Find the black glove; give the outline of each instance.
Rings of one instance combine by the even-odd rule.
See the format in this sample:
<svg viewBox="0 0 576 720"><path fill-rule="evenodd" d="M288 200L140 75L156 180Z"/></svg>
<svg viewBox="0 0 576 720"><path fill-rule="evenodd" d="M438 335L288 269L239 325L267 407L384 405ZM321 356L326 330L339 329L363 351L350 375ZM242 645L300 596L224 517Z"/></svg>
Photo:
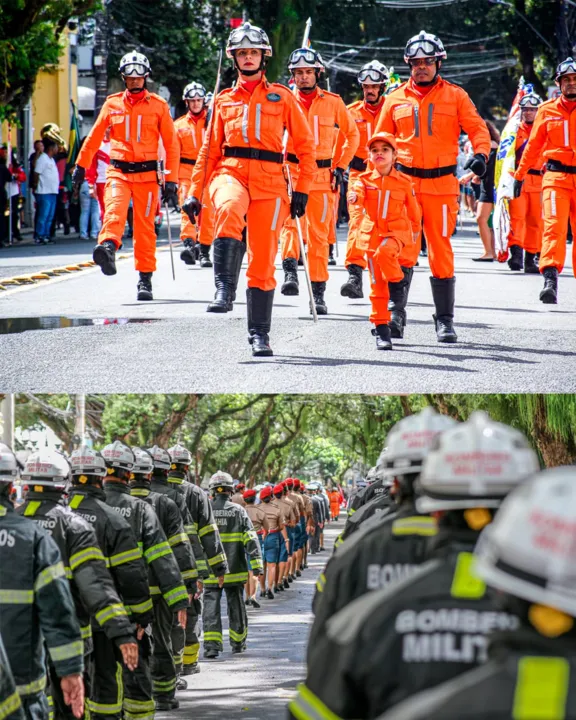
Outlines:
<svg viewBox="0 0 576 720"><path fill-rule="evenodd" d="M470 169L477 177L482 178L486 173L486 164L487 160L485 156L481 154L476 154L468 160L463 169Z"/></svg>
<svg viewBox="0 0 576 720"><path fill-rule="evenodd" d="M302 217L305 213L306 207L308 200L308 194L302 193L295 190L292 195L290 211L291 211L291 218L294 219L297 217Z"/></svg>
<svg viewBox="0 0 576 720"><path fill-rule="evenodd" d="M516 199L520 197L522 191L523 183L525 181L517 180L515 178L513 185L513 198Z"/></svg>
<svg viewBox="0 0 576 720"><path fill-rule="evenodd" d="M195 217L199 215L201 211L202 207L201 201L195 197L191 196L186 199L182 206L182 210L187 214L191 222L194 223L195 221Z"/></svg>
<svg viewBox="0 0 576 720"><path fill-rule="evenodd" d="M332 181L332 188L333 192L337 192L339 188L344 182L344 171L341 167L337 167L333 170Z"/></svg>
<svg viewBox="0 0 576 720"><path fill-rule="evenodd" d="M77 164L71 176L73 191L78 191L85 179L85 169Z"/></svg>
<svg viewBox="0 0 576 720"><path fill-rule="evenodd" d="M164 204L168 202L173 199L177 199L177 183L169 181L164 184L163 188L162 199L162 203Z"/></svg>

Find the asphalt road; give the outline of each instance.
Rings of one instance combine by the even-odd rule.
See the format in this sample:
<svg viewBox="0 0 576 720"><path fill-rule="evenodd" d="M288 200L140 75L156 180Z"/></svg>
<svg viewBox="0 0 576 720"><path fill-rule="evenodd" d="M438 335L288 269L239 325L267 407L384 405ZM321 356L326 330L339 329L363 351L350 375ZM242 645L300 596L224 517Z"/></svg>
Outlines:
<svg viewBox="0 0 576 720"><path fill-rule="evenodd" d="M217 660L203 660L200 655L201 673L187 678L189 689L176 694L181 708L169 713L156 713L159 718L196 718L202 720L280 720L285 717L286 706L295 693L296 685L304 679L306 645L312 619L311 606L316 580L331 553L334 540L345 524L341 521L327 526L324 537L327 551L315 556L309 556L309 567L290 589L278 595L273 601L262 600L260 610L249 608L249 628L246 654L231 655L227 635L227 620L224 625L224 651Z"/></svg>
<svg viewBox="0 0 576 720"><path fill-rule="evenodd" d="M331 268L326 297L330 314L314 325L309 315L302 272L300 297L283 297L277 289L271 338L274 358L252 359L247 339L244 272L233 312L225 315L207 314L206 306L213 296L213 270L185 266L176 256L176 283L172 280L164 228L158 270L154 277L154 302L136 302L136 275L131 259L118 261L118 275L105 278L97 267L40 284L0 292L0 390L48 392L407 392L576 392L576 285L569 260L559 282L559 305L543 306L538 299L542 278L509 271L506 265L471 262L481 251L473 220L468 219L453 240L456 256L457 286L456 325L460 340L455 346L437 344L432 318L433 309L426 258L421 258L411 289L408 329L403 340L395 341L394 352L377 352L367 319L370 309L365 276L365 299L352 301L338 294L347 274L343 266L346 229L340 229L338 266ZM26 246L0 250L0 278L90 259L92 243L60 239L56 245L45 247ZM54 328L13 333L28 326ZM281 282L282 274L278 257L277 280Z"/></svg>

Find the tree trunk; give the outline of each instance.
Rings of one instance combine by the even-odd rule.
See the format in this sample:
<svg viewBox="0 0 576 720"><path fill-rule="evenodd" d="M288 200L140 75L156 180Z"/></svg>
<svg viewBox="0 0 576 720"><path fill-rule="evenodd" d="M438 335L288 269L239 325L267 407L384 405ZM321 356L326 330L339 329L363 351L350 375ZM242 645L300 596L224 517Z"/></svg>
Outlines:
<svg viewBox="0 0 576 720"><path fill-rule="evenodd" d="M546 467L555 467L563 465L573 465L576 461L576 445L574 442L568 443L563 439L550 431L547 420L547 414L544 396L538 395L534 418L534 428L533 435L534 441L539 452Z"/></svg>

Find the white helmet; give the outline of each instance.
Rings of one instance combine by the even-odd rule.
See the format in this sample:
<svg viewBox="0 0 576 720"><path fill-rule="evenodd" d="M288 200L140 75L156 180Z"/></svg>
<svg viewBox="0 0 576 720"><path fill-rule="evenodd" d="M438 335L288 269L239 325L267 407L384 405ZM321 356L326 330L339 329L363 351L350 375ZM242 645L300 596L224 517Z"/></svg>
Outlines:
<svg viewBox="0 0 576 720"><path fill-rule="evenodd" d="M503 498L521 482L539 470L538 458L525 437L520 431L492 420L485 412L475 411L466 422L446 431L437 438L425 461L420 475L418 493L424 497L417 498L416 505L419 512L425 513L442 510L461 509L479 507L499 507Z"/></svg>
<svg viewBox="0 0 576 720"><path fill-rule="evenodd" d="M427 406L417 414L408 416L397 422L391 429L386 440L388 450L382 459L384 467L384 473L394 476L419 473L436 437L441 433L457 424L456 420L448 416L439 414L431 407Z"/></svg>
<svg viewBox="0 0 576 720"><path fill-rule="evenodd" d="M182 99L186 101L198 98L205 100L207 95L206 90L202 84L196 82L192 82L185 86L183 92Z"/></svg>
<svg viewBox="0 0 576 720"><path fill-rule="evenodd" d="M519 104L520 108L524 109L529 108L536 108L543 103L542 99L539 95L534 92L528 92L520 99Z"/></svg>
<svg viewBox="0 0 576 720"><path fill-rule="evenodd" d="M570 74L576 74L576 61L572 57L568 57L568 58L559 64L556 69L555 78L557 83L563 75Z"/></svg>
<svg viewBox="0 0 576 720"><path fill-rule="evenodd" d="M172 462L173 463L185 465L191 465L192 461L192 456L188 449L178 443L170 448L168 450L169 455Z"/></svg>
<svg viewBox="0 0 576 720"><path fill-rule="evenodd" d="M423 30L419 34L409 39L406 45L404 56L404 61L407 63L412 59L431 57L442 60L446 60L447 56L442 41L436 36Z"/></svg>
<svg viewBox="0 0 576 720"><path fill-rule="evenodd" d="M10 447L3 443L0 443L0 482L5 482L10 483L18 475L18 468L16 458Z"/></svg>
<svg viewBox="0 0 576 720"><path fill-rule="evenodd" d="M218 471L212 475L209 482L209 490L212 492L219 487L225 488L226 489L233 490L234 486L234 482L232 477L230 474L223 471Z"/></svg>
<svg viewBox="0 0 576 720"><path fill-rule="evenodd" d="M370 485L371 484L376 481L377 477L377 467L371 467L368 471L365 478L366 484Z"/></svg>
<svg viewBox="0 0 576 720"><path fill-rule="evenodd" d="M373 60L363 65L358 74L357 79L359 84L383 84L387 82L391 71L383 64L376 60Z"/></svg>
<svg viewBox="0 0 576 720"><path fill-rule="evenodd" d="M293 51L290 56L288 62L288 69L292 71L298 68L315 68L319 70L324 70L325 66L320 53L311 48L303 47Z"/></svg>
<svg viewBox="0 0 576 720"><path fill-rule="evenodd" d="M70 457L70 463L73 476L80 475L92 475L104 478L107 474L107 467L101 453L86 445L83 445L73 451Z"/></svg>
<svg viewBox="0 0 576 720"><path fill-rule="evenodd" d="M154 464L151 456L145 449L138 447L131 447L135 458L135 462L132 471L134 474L141 475L148 475L152 473L154 469Z"/></svg>
<svg viewBox="0 0 576 720"><path fill-rule="evenodd" d="M493 522L481 533L476 550L477 560L475 571L490 586L533 603L552 607L576 617L576 466L552 468L538 473L513 491L504 501Z"/></svg>
<svg viewBox="0 0 576 720"><path fill-rule="evenodd" d="M245 48L262 49L265 57L272 57L272 48L268 36L262 29L247 22L231 31L228 39L226 49L226 54L228 58L233 58L233 54L237 49Z"/></svg>
<svg viewBox="0 0 576 720"><path fill-rule="evenodd" d="M116 441L102 448L102 456L108 468L115 468L123 470L130 471L133 469L135 462L135 458L131 448L119 441Z"/></svg>
<svg viewBox="0 0 576 720"><path fill-rule="evenodd" d="M121 60L119 66L119 70L122 75L126 77L141 77L148 76L151 71L150 63L145 55L135 50L124 55Z"/></svg>
<svg viewBox="0 0 576 720"><path fill-rule="evenodd" d="M169 470L171 466L171 460L170 455L166 449L162 448L155 444L153 447L147 449L147 451L150 455L153 461L154 468L166 470Z"/></svg>
<svg viewBox="0 0 576 720"><path fill-rule="evenodd" d="M24 470L22 474L22 480L37 485L44 485L62 488L65 487L70 474L70 465L64 455L58 452L44 449L44 450L33 452L26 461Z"/></svg>

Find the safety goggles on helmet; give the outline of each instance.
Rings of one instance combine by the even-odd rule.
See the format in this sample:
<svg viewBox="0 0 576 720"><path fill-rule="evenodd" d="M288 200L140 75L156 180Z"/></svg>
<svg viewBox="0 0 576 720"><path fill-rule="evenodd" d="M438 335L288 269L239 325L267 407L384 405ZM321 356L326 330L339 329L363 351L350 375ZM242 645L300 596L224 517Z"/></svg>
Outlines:
<svg viewBox="0 0 576 720"><path fill-rule="evenodd" d="M191 82L184 89L182 98L183 100L202 99L206 99L206 91L204 87L200 84L195 82Z"/></svg>
<svg viewBox="0 0 576 720"><path fill-rule="evenodd" d="M358 74L357 79L359 84L382 84L388 81L389 74L389 70L382 64L376 61L372 61L362 67Z"/></svg>
<svg viewBox="0 0 576 720"><path fill-rule="evenodd" d="M150 64L147 58L144 54L135 51L125 54L119 63L119 72L125 76L137 76L142 77L151 72Z"/></svg>
<svg viewBox="0 0 576 720"><path fill-rule="evenodd" d="M82 475L91 475L99 477L105 477L107 473L106 465L101 453L88 446L84 445L71 452L70 463L73 476Z"/></svg>
<svg viewBox="0 0 576 720"><path fill-rule="evenodd" d="M0 443L0 482L10 482L17 476L18 472L16 457L10 448L5 443Z"/></svg>
<svg viewBox="0 0 576 720"><path fill-rule="evenodd" d="M32 453L27 460L22 475L22 481L29 482L39 485L47 485L55 487L64 487L70 474L70 466L67 459L62 454L57 452L44 450Z"/></svg>
<svg viewBox="0 0 576 720"><path fill-rule="evenodd" d="M324 63L319 53L311 48L298 48L291 53L288 63L288 69L293 70L299 68L311 68L324 69Z"/></svg>
<svg viewBox="0 0 576 720"><path fill-rule="evenodd" d="M523 109L528 108L535 108L539 106L543 102L541 97L535 93L528 93L521 98L519 102L519 106Z"/></svg>
<svg viewBox="0 0 576 720"><path fill-rule="evenodd" d="M558 80L563 76L569 74L576 74L576 61L572 57L568 57L565 61L561 62L557 67L555 77L556 80Z"/></svg>
<svg viewBox="0 0 576 720"><path fill-rule="evenodd" d="M409 40L405 48L404 59L407 63L412 59L429 57L439 59L446 59L447 55L443 45L439 38L424 31L421 32Z"/></svg>
<svg viewBox="0 0 576 720"><path fill-rule="evenodd" d="M135 63L131 63L124 66L121 70L122 75L128 77L132 77L136 76L138 77L142 77L149 73L148 67L147 69L145 65Z"/></svg>
<svg viewBox="0 0 576 720"><path fill-rule="evenodd" d="M227 57L232 58L234 51L244 48L260 49L264 51L264 55L268 57L272 57L272 49L267 35L261 28L254 26L247 22L240 27L233 30L228 39L226 50Z"/></svg>

